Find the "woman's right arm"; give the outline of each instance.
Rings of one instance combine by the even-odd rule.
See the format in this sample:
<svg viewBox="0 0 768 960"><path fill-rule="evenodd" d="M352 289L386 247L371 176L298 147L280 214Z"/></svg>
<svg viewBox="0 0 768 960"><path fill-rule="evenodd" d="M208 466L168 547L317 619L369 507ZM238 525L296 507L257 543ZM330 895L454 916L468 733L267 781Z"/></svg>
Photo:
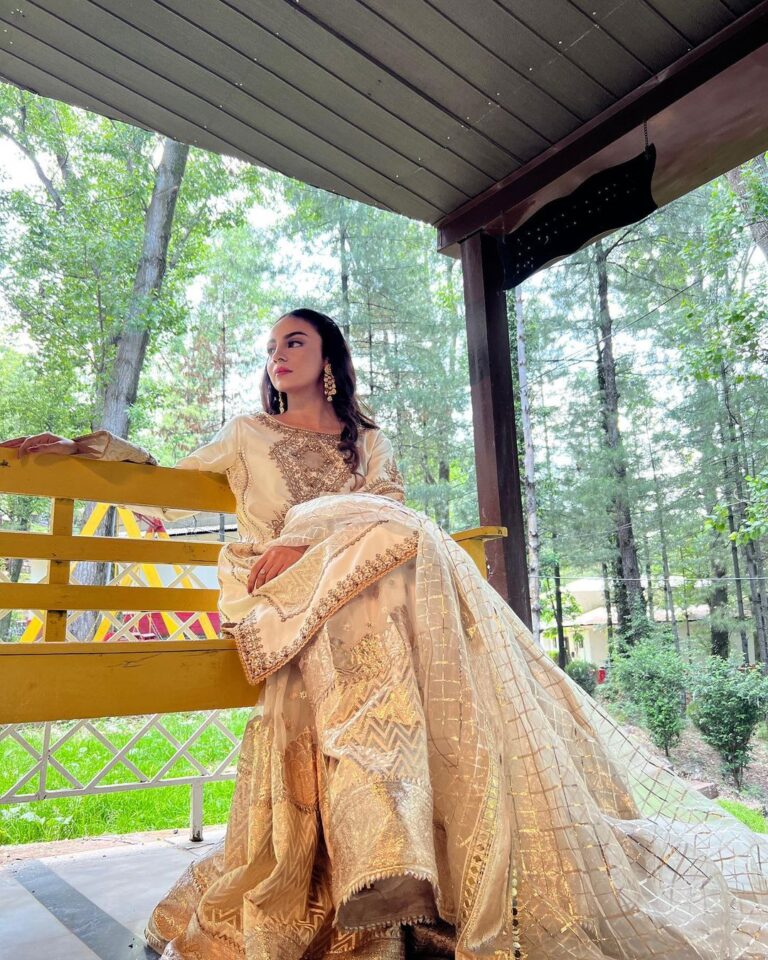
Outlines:
<svg viewBox="0 0 768 960"><path fill-rule="evenodd" d="M101 430L70 439L48 433L18 438L0 443L0 447L16 447L21 457L30 453L46 453L78 455L91 459L141 463L157 465L155 458L143 448L105 430ZM235 461L239 445L239 418L234 418L225 424L209 442L178 461L173 467L180 469L203 470L224 473ZM170 521L187 518L202 511L132 505L126 505L138 513Z"/></svg>
<svg viewBox="0 0 768 960"><path fill-rule="evenodd" d="M113 434L106 430L100 430L92 433L73 438L75 446L74 453L87 458L158 465L156 459L145 449Z"/></svg>
<svg viewBox="0 0 768 960"><path fill-rule="evenodd" d="M0 447L13 448L18 450L20 458L30 453L37 453L61 455L81 455L89 458L150 464L155 466L157 462L144 448L116 436L105 430L102 430L75 438L67 438L49 433L20 437L0 442Z"/></svg>
<svg viewBox="0 0 768 960"><path fill-rule="evenodd" d="M239 418L235 417L223 425L210 441L175 463L173 469L201 470L224 473L234 464L239 446ZM77 454L95 459L127 461L157 465L157 460L143 448L119 437L104 429L93 433L74 438Z"/></svg>

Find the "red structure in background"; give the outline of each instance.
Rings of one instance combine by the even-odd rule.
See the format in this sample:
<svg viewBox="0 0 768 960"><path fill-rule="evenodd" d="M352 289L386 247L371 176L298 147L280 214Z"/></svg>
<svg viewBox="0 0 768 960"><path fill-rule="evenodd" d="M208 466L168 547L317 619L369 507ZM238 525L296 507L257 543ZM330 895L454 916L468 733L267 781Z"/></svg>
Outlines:
<svg viewBox="0 0 768 960"><path fill-rule="evenodd" d="M167 639L171 634L161 612L154 612L143 615L131 628L130 633L138 640L150 640ZM154 534L167 534L166 529L162 519L148 516L137 511L133 511L134 516L147 526L147 533ZM204 639L206 635L199 619L195 619L185 630L185 634ZM171 615L186 624L190 619L199 618L200 614L188 612L175 612ZM218 612L208 612L208 617L213 628L218 636L220 628L220 616ZM115 631L110 631L105 635L104 640L108 641L115 637ZM131 614L123 613L123 623L129 623L131 619Z"/></svg>
<svg viewBox="0 0 768 960"><path fill-rule="evenodd" d="M148 614L144 614L131 628L130 633L138 640L155 640L168 638L170 634L167 626L160 612L155 612ZM205 638L204 630L198 619L199 614L186 612L173 612L173 616L184 623L191 619L195 620L185 630L186 635L192 635L201 639ZM208 616L214 630L218 635L220 628L220 614L216 612L209 612ZM105 635L104 640L108 641L114 637L116 631L110 631ZM131 614L123 614L123 623L129 623L131 618Z"/></svg>

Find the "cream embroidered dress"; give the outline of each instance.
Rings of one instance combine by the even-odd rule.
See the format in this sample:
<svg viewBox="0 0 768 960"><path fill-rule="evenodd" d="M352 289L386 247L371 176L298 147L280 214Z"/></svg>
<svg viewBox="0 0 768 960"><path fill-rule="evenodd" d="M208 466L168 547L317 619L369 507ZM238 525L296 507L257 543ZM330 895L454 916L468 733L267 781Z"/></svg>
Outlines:
<svg viewBox="0 0 768 960"><path fill-rule="evenodd" d="M179 467L225 471L236 495L242 542L222 551L222 605L249 681L264 684L262 699L245 729L227 832L222 842L188 868L151 915L147 938L166 960L313 960L320 957L396 960L412 956L546 960L751 960L768 957L768 843L665 769L632 740L532 642L531 634L478 572L465 552L426 515L407 506L389 440L378 430L364 431L359 441L363 479L349 475L333 436L291 427L265 413L236 419ZM275 542L309 547L297 562L248 597L244 583L255 556ZM148 455L106 434L83 437L86 455L148 460Z"/></svg>

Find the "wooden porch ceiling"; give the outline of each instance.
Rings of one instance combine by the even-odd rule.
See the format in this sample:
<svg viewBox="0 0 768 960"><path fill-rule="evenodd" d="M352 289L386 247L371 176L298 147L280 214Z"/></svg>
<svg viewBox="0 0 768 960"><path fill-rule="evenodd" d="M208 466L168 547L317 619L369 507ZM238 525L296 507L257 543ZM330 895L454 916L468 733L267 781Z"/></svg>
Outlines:
<svg viewBox="0 0 768 960"><path fill-rule="evenodd" d="M519 223L531 209L530 197L553 186L569 166L588 165L559 186L570 188L597 168L625 159L642 148L637 126L735 65L750 63L743 91L734 81L718 96L737 97L725 107L744 122L720 130L744 160L768 143L768 107L762 102L744 117L744 101L767 100L768 0L472 0L141 0L0 0L0 77L19 86L212 150L252 161L332 192L440 226L440 247L457 254L459 241L479 230L499 231L502 214ZM700 162L684 180L688 188L721 171ZM674 149L692 149L689 136Z"/></svg>

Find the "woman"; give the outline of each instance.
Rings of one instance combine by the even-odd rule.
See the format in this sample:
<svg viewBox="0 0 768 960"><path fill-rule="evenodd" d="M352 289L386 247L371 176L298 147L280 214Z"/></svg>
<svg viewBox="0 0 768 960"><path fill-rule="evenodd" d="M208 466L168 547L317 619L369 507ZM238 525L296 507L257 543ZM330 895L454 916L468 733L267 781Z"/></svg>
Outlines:
<svg viewBox="0 0 768 960"><path fill-rule="evenodd" d="M651 758L532 642L531 634L481 576L463 550L423 513L407 508L390 442L358 408L352 362L341 332L329 317L304 308L281 317L270 332L260 414L236 418L178 467L224 471L237 499L240 542L223 548L219 571L224 630L235 639L247 678L264 686L262 705L246 725L226 837L188 868L151 915L146 938L165 960L283 960L287 958L518 957L532 960L673 957L678 960L768 957L768 844ZM10 442L26 453L34 450L153 462L148 453L101 431L72 441L46 434Z"/></svg>

